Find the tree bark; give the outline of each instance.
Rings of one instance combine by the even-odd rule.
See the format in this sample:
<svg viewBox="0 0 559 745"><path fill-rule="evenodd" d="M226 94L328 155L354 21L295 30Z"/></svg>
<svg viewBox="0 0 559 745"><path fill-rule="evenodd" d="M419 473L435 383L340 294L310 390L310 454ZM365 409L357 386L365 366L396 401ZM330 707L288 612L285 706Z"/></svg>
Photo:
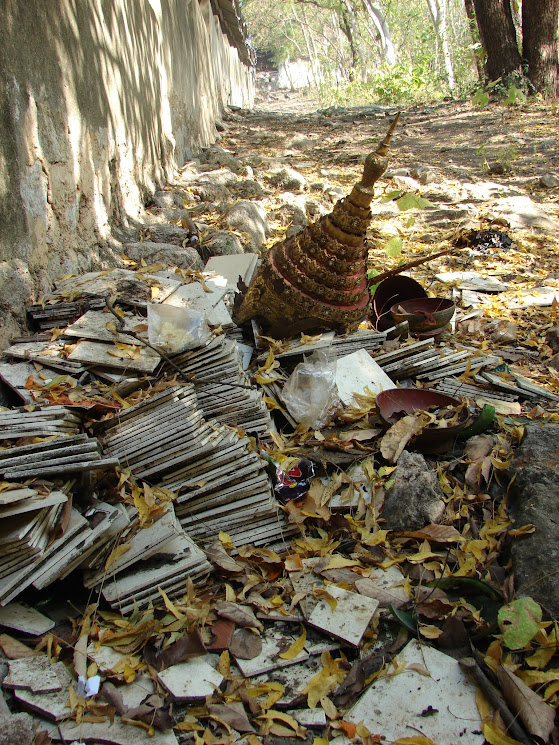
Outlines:
<svg viewBox="0 0 559 745"><path fill-rule="evenodd" d="M447 13L446 0L427 0L428 6L435 30L436 35L442 50L445 67L447 82L450 93L455 89L455 82L452 59L450 48L448 41L447 18Z"/></svg>
<svg viewBox="0 0 559 745"><path fill-rule="evenodd" d="M492 82L500 78L506 80L513 72L522 77L522 62L517 42L511 7L510 0L473 0L475 12L481 43L486 53L485 72L487 78ZM550 0L541 0L543 5Z"/></svg>
<svg viewBox="0 0 559 745"><path fill-rule="evenodd" d="M339 25L340 29L345 36L348 42L352 59L352 66L349 71L349 81L352 82L355 80L355 71L358 69L359 59L347 13L347 10L342 4L339 16Z"/></svg>
<svg viewBox="0 0 559 745"><path fill-rule="evenodd" d="M465 10L472 39L472 43L474 47L473 53L479 80L480 82L484 81L485 76L480 54L480 49L476 48L479 43L479 35L476 20L475 11L473 3L473 0L464 0Z"/></svg>
<svg viewBox="0 0 559 745"><path fill-rule="evenodd" d="M528 65L528 77L537 92L556 98L559 94L559 75L557 33L559 12L559 0L522 0L523 56Z"/></svg>
<svg viewBox="0 0 559 745"><path fill-rule="evenodd" d="M362 0L363 7L369 15L379 34L383 58L386 63L391 66L396 63L396 55L389 28L384 15L376 0Z"/></svg>

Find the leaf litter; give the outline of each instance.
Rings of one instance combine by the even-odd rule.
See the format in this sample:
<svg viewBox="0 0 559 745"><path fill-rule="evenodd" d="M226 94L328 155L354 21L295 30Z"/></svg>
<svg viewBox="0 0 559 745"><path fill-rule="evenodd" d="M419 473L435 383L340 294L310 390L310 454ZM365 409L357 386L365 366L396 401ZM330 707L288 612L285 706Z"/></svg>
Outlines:
<svg viewBox="0 0 559 745"><path fill-rule="evenodd" d="M251 445L279 467L310 458L317 469L306 493L279 505L292 537L268 547L236 542L228 533L227 519L204 548L212 571L184 581L179 592L159 588L158 597L121 615L99 596L83 615L71 612L72 625L40 636L36 651L54 663L62 661L72 677L103 675L101 693L90 698L79 697L71 685L62 718L102 726L119 718L140 735L173 730L180 741L209 745L245 740L251 745L283 737L326 743L340 734L367 745L380 741L382 734L350 720L352 706L372 686L415 674L418 687L432 673L423 656L431 648L466 656L474 650L478 664L517 714L527 734L548 741L559 701L556 620L547 618L531 598L516 598L508 574L507 544L533 532L533 525L513 525L507 513L507 471L528 421L557 422L557 406L551 398L525 399L521 416L496 415L462 446L428 456L445 502L443 521L414 531L390 531L383 529L382 504L397 475L398 457L433 419L427 410L403 417L386 432L376 410L374 396L360 395L332 427L312 431L282 426ZM495 373L503 383L518 388L518 375L557 394L559 379L545 335L557 322L557 303L534 305L557 287L555 237L524 231L515 238L513 250L503 244L489 254L472 247L417 269L415 275L435 295L451 293L461 306L454 334L444 342L482 353L497 350L504 363ZM32 364L39 375L28 378L26 388L40 405L82 406L86 429L127 411L176 384L172 374L130 391L98 378L82 383L71 373L54 376L36 360ZM176 492L135 477L129 468L121 467L115 479L102 475L93 483L107 501L120 504L133 518L131 527L117 532L103 554L103 572L107 578L133 553L133 539L154 528L178 501ZM430 253L433 243L468 241L466 230L455 236L431 224L428 244L419 235L423 211L439 201L436 187L413 194L397 191L397 213L390 218L404 238L397 251L375 248L387 220L373 219L370 255L372 266L396 267L402 250L411 259ZM347 594L373 598L379 603L357 647L340 642L340 636L308 621L317 605L342 615ZM209 664L222 683L210 685L206 698L175 699L156 674L200 660ZM253 380L266 391L270 409L286 411L272 388L286 381L290 368L279 356L286 346L269 340L269 351L255 363ZM471 294L433 279L436 273L465 270L494 277L509 285L504 292ZM478 694L479 725L487 742L514 742L498 708ZM274 652L264 681L242 673L236 660L259 661L269 632L273 632ZM328 724L309 734L292 713L321 707ZM108 355L134 364L140 353L139 344L115 341ZM161 269L128 261L154 301L160 294L156 281L144 277ZM293 159L310 180L323 178L306 153ZM406 664L401 656L413 640L424 650L422 660ZM475 361L458 377L463 386L479 384ZM345 189L356 175L340 166L330 177ZM430 706L416 712L415 729L441 713ZM311 132L315 119L298 117L281 125ZM242 157L246 145L239 127L227 137ZM438 167L438 149L415 141L417 153L429 151L431 167ZM395 738L398 743L436 743L424 733ZM324 139L321 160L340 151L328 134ZM251 154L268 153L271 142L249 144ZM528 105L508 117L530 120L535 116ZM38 493L52 491L52 482L28 482ZM140 699L126 703L126 693L141 682ZM210 225L221 218L210 209L198 214ZM98 667L99 652L113 655L110 667ZM270 226L276 239L286 232L279 220ZM471 412L481 411L474 397L463 397ZM14 483L3 482L0 494L15 491ZM204 480L190 481L187 488L205 489ZM278 195L271 195L266 206L282 206ZM140 335L147 329L139 316L134 327ZM408 210L418 210L418 222L409 221ZM497 390L481 382L487 397ZM67 481L65 493L71 494L76 485ZM481 114L492 127L491 110ZM12 654L29 654L12 646ZM64 329L52 333L59 341ZM516 170L527 170L522 160Z"/></svg>

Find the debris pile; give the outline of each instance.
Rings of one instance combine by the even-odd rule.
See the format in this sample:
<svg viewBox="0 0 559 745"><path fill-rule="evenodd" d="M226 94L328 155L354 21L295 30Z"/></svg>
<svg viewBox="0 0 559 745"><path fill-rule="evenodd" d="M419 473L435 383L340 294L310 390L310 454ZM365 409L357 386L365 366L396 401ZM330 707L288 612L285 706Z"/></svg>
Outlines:
<svg viewBox="0 0 559 745"><path fill-rule="evenodd" d="M505 291L472 275L440 279L454 284L443 309L456 314L424 338L410 338L408 320L375 325L375 315L345 335L332 330L278 341L254 320L240 328L235 322L234 302L262 282L257 253L212 256L202 272L200 257L218 234L189 228L185 256L200 244L195 269L148 263L150 251L159 256L157 209L151 227L122 259L127 267L65 278L28 314L38 334L13 340L0 371L9 406L0 409L0 626L0 647L7 661L3 689L10 710L28 712L37 745L51 742L180 745L272 744L278 737L305 741L462 743L549 741L559 700L557 684L557 624L542 595L515 597L508 550L528 564L532 551L514 549L550 529L517 504L514 524L507 510L509 474L519 473L512 495L527 486L548 505L559 387L558 378L544 380L506 355L512 328L498 326L496 343L475 344L483 312L463 308L475 296ZM222 166L189 180L191 192L222 197L228 188L257 189ZM530 437L545 444L546 469L542 484L515 451L532 420L545 419L545 438L532 428ZM288 278L292 260L311 232L301 233L276 263ZM383 307L393 308L392 291L380 285ZM312 420L302 416L300 401L316 406ZM259 240L256 222L249 241ZM548 584L553 567L540 578Z"/></svg>

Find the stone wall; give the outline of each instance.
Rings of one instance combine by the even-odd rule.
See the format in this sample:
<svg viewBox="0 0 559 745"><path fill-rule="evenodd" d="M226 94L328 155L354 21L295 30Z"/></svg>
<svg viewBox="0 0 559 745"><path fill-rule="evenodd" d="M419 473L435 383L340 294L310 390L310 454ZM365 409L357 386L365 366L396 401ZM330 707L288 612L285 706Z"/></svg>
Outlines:
<svg viewBox="0 0 559 745"><path fill-rule="evenodd" d="M253 71L240 61L238 51L231 46L206 0L0 0L2 19L0 31L0 347L22 326L25 303L48 289L53 278L118 262L119 252L110 235L110 225L138 214L147 197L200 147L212 143L216 133L214 123L225 105L252 106Z"/></svg>

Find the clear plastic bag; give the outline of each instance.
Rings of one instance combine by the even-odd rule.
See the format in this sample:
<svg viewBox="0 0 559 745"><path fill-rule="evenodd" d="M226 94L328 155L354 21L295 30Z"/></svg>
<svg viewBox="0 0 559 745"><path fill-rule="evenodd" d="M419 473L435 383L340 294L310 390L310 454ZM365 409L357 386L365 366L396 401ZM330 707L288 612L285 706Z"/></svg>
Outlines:
<svg viewBox="0 0 559 745"><path fill-rule="evenodd" d="M327 425L333 418L340 407L340 403L336 383L336 356L327 350L318 350L303 362L298 364L283 387L282 398L290 413L296 421L311 429L319 429Z"/></svg>
<svg viewBox="0 0 559 745"><path fill-rule="evenodd" d="M150 344L168 354L174 354L201 346L209 337L210 333L205 314L195 310L184 307L178 307L166 304L148 303L148 336Z"/></svg>

